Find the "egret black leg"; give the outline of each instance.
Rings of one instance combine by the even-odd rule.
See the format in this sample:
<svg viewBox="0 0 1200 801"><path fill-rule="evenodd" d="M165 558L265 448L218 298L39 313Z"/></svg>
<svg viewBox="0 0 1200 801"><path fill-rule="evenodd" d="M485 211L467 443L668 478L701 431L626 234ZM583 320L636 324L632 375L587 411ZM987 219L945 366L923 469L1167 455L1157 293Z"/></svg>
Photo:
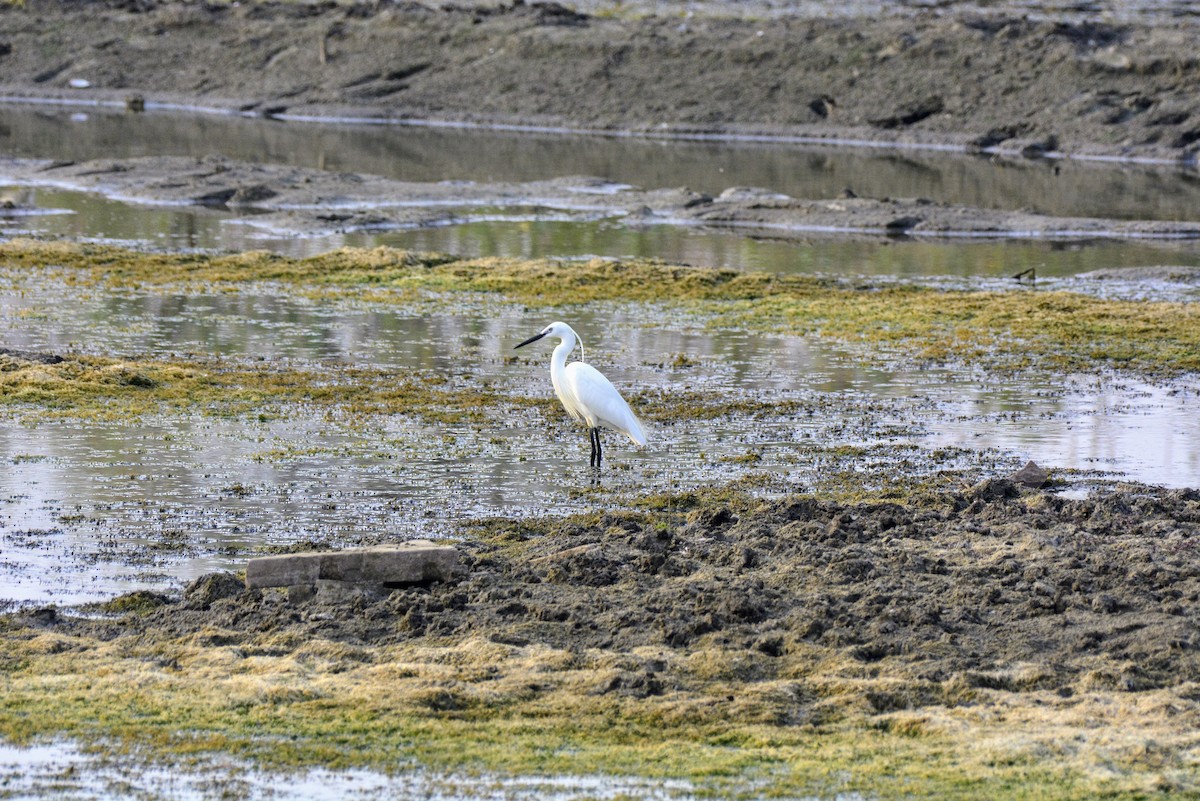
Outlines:
<svg viewBox="0 0 1200 801"><path fill-rule="evenodd" d="M600 432L599 428L595 428L593 431L595 439L595 450L596 454L595 467L600 468L602 457L602 452Z"/></svg>
<svg viewBox="0 0 1200 801"><path fill-rule="evenodd" d="M597 430L594 428L589 428L589 442L591 446L590 461L589 463L591 467L597 467L599 463L599 456L597 440Z"/></svg>

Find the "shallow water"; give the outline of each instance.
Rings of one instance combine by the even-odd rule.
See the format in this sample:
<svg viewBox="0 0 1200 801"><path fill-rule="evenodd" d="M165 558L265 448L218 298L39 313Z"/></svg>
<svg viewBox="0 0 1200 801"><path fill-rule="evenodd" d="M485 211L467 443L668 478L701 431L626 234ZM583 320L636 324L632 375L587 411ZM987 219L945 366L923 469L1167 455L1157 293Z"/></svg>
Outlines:
<svg viewBox="0 0 1200 801"><path fill-rule="evenodd" d="M645 188L685 186L713 194L732 186L757 186L797 197L834 198L848 186L863 197L928 197L942 202L991 208L1027 208L1058 216L1189 220L1200 205L1200 184L1195 173L1172 166L1094 165L1071 162L1006 161L983 157L909 149L843 148L740 142L696 142L617 137L553 135L391 125L285 122L229 115L152 112L132 114L101 108L34 107L0 103L0 155L77 161L152 155L225 156L239 160L379 175L409 181L531 181L571 175L590 175Z"/></svg>
<svg viewBox="0 0 1200 801"><path fill-rule="evenodd" d="M1200 486L1200 402L1195 381L1162 388L1098 378L1044 376L1011 387L989 385L959 371L867 368L853 354L809 339L695 331L684 321L661 321L650 309L611 305L564 311L584 337L590 359L650 415L657 392L700 390L708 396L794 404L793 411L648 426L652 445L640 453L608 434L605 470L597 484L587 468L585 436L564 417L498 411L489 424L434 425L399 414L350 419L298 406L230 419L201 415L166 415L145 421L9 420L0 433L0 509L3 597L24 602L79 603L139 587L168 587L215 569L239 569L254 548L304 539L339 544L454 534L459 521L494 515L510 517L618 506L631 494L717 485L754 475L768 493L818 485L830 471L875 469L893 463L916 475L959 466L997 472L1013 470L1029 458L1051 468L1110 474L1171 486ZM0 318L9 329L6 345L19 349L149 356L199 352L254 363L265 359L330 375L352 366L380 368L399 376L429 370L468 386L486 382L505 396L550 397L547 347L510 362L511 347L548 321L511 305L480 302L436 313L266 294L166 296L130 292L99 298L34 279L0 293Z"/></svg>
<svg viewBox="0 0 1200 801"><path fill-rule="evenodd" d="M235 295L160 295L128 291L101 296L64 286L55 276L0 275L0 315L6 348L141 357L194 353L250 362L276 362L338 377L347 366L433 372L466 386L484 382L513 397L549 397L548 347L510 363L511 347L558 315L582 332L590 355L638 405L652 407L657 393L696 389L707 396L791 404L772 414L650 425L651 447L638 453L608 436L604 477L596 484L584 464L585 436L566 421L529 412L497 413L488 425L432 425L405 415L329 420L324 409L290 408L230 419L197 413L130 422L10 419L0 430L0 540L2 599L76 604L138 587L166 587L217 568L239 569L254 548L305 539L338 544L449 534L465 518L553 513L616 505L634 494L721 484L748 477L766 493L813 487L835 473L896 464L913 476L959 467L995 474L1034 461L1075 477L1118 476L1170 486L1200 486L1200 383L1191 379L1160 388L1098 377L1027 376L1019 385L993 386L966 369L867 368L857 354L811 339L706 332L687 319L662 319L653 308L606 303L530 316L518 306L480 300L432 311L299 298L271 286ZM158 154L209 155L378 174L413 180L530 180L580 172L653 188L683 184L714 193L730 185L757 185L799 196L831 196L848 184L867 195L928 195L938 200L1001 207L1031 206L1059 214L1176 219L1200 208L1200 182L1176 170L996 162L947 154L511 134L382 126L312 125L215 115L143 114L2 106L0 154L73 160ZM38 214L0 212L0 236L23 232L184 248L267 248L297 255L382 243L470 255L659 257L680 263L1016 289L1010 275L1033 266L1038 284L1114 295L1192 300L1200 290L1194 283L1079 279L1093 268L1200 263L1198 243L1086 241L937 242L820 237L793 243L683 227L523 218L406 231L304 239L273 236L218 210L128 205L84 193L41 187L10 190Z"/></svg>
<svg viewBox="0 0 1200 801"><path fill-rule="evenodd" d="M685 801L706 796L688 782L677 780L648 780L600 775L507 777L436 774L414 768L389 774L366 770L333 771L318 769L288 774L264 772L234 760L192 760L186 770L127 757L118 762L90 756L66 741L20 748L0 743L0 788L4 798L19 801L54 798L59 801L98 801L127 798L168 798L174 801L198 801L202 799L235 798L247 801L340 801L344 799L420 798L429 801L505 801L591 799L639 798L648 801ZM859 794L839 794L828 801L862 801Z"/></svg>
<svg viewBox="0 0 1200 801"><path fill-rule="evenodd" d="M225 115L125 113L95 107L85 110L0 104L0 154L19 157L77 160L155 155L223 155L242 160L382 175L405 180L529 181L572 175L591 175L648 189L683 186L715 194L731 186L757 186L798 197L833 198L848 187L870 197L929 197L935 201L993 208L1024 208L1057 215L1170 220L1191 219L1200 205L1200 184L1194 172L1177 168L1004 161L961 155L907 150L654 140L592 136L539 135L407 126L284 122ZM1200 266L1200 243L1089 240L937 243L879 238L852 241L816 234L800 242L669 225L628 225L619 220L565 221L544 209L505 209L483 221L388 233L296 237L237 223L230 212L210 209L132 205L48 187L0 189L0 193L42 213L0 213L0 235L38 234L149 244L168 248L267 249L301 257L345 245L372 246L379 244L473 256L646 256L699 265L787 272L820 272L900 276L1007 277L1033 267L1041 278L1073 275L1097 268L1170 264ZM462 219L473 220L480 212L471 209Z"/></svg>
<svg viewBox="0 0 1200 801"><path fill-rule="evenodd" d="M556 220L544 211L512 209L485 221L381 233L358 233L303 237L280 234L242 223L229 211L129 204L88 193L41 187L8 190L40 213L0 214L0 236L49 236L176 249L235 250L270 250L299 258L346 246L371 248L380 245L465 256L537 258L636 257L657 258L675 263L783 273L874 276L973 287L1014 288L1011 277L1032 267L1040 285L1108 296L1189 300L1200 299L1200 283L1156 282L1139 277L1126 281L1069 281L1096 269L1166 265L1200 267L1200 243L1188 241L1120 241L1107 239L984 241L909 241L883 237L848 239L816 235L804 240L783 240L677 225L626 225L618 219L582 222Z"/></svg>

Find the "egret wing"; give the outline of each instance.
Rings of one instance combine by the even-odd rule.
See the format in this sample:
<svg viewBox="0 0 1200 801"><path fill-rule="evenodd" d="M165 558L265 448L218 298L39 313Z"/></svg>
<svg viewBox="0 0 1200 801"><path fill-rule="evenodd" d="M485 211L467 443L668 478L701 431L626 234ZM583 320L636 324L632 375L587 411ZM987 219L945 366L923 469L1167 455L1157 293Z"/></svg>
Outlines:
<svg viewBox="0 0 1200 801"><path fill-rule="evenodd" d="M574 361L565 368L565 388L569 397L569 404L574 406L587 425L593 427L601 425L625 434L637 445L644 446L647 440L640 421L609 379L589 364ZM564 400L564 405L568 405L568 400Z"/></svg>

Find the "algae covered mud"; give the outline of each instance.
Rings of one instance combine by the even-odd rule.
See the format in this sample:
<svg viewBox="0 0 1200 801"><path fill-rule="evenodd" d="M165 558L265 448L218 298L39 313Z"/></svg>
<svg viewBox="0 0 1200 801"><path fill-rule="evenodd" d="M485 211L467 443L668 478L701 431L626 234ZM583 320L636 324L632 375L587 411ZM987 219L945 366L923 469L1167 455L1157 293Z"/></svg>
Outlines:
<svg viewBox="0 0 1200 801"><path fill-rule="evenodd" d="M1199 328L1192 303L1102 300L1059 291L946 291L866 281L692 268L650 261L481 260L380 249L296 259L269 254L158 254L98 245L14 241L0 247L10 345L0 359L0 396L10 450L2 535L7 588L61 586L2 616L0 733L34 764L47 745L97 783L131 780L108 766L130 759L146 777L180 763L222 792L257 798L256 785L215 763L393 788L409 786L471 798L538 775L569 797L1148 798L1197 794L1197 557L1200 500L1194 490L1119 484L1089 463L1053 458L1051 489L1031 490L1004 479L1029 453L977 444L983 430L1062 429L1062 411L1098 387L1140 410L1117 427L1177 409L1170 426L1194 425ZM232 570L260 552L389 541L432 530L458 546L465 570L447 583L288 602L285 596L246 590ZM544 356L513 358L511 346L553 318L584 319L590 359L606 368L646 419L658 447L639 454L613 447L598 483L584 466L584 439L550 399ZM1017 390L1001 406L955 403L928 378L943 372ZM1123 413L1099 407L1066 426ZM938 440L957 425L966 435L954 445ZM170 795L147 778L143 792Z"/></svg>

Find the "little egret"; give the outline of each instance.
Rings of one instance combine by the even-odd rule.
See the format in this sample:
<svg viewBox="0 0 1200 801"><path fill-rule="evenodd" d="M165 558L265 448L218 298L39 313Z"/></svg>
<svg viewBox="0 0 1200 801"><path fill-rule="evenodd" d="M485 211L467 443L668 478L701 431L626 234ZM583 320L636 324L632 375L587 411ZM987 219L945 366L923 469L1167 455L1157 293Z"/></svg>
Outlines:
<svg viewBox="0 0 1200 801"><path fill-rule="evenodd" d="M600 426L604 426L626 435L639 447L646 444L647 439L639 420L608 378L592 366L582 361L566 363L567 356L575 349L578 339L573 329L564 322L554 322L532 337L516 345L514 349L523 347L548 336L557 336L561 340L554 349L551 360L551 378L555 393L570 416L588 427L591 446L591 466L598 468L601 462Z"/></svg>

